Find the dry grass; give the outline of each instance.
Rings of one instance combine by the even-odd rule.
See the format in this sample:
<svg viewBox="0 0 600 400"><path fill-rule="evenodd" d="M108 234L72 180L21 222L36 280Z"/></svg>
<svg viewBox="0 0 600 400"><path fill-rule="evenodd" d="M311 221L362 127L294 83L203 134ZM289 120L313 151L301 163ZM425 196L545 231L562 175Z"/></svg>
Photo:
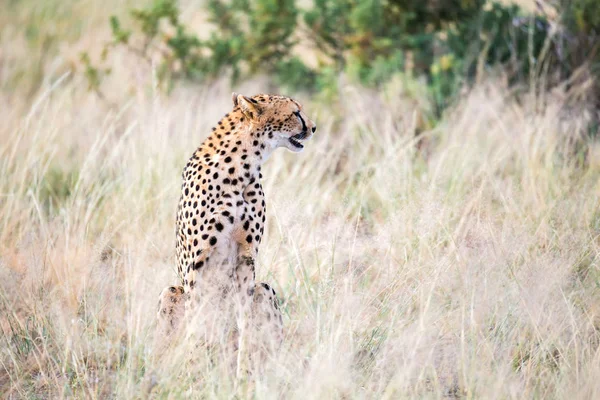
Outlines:
<svg viewBox="0 0 600 400"><path fill-rule="evenodd" d="M345 398L473 397L478 398L600 398L600 162L600 145L585 137L586 111L564 112L565 96L527 97L517 103L500 83L484 83L465 96L436 129L415 138L419 101L410 100L400 81L380 93L342 84L340 104L329 105L301 97L319 128L314 139L299 156L279 150L265 166L264 184L268 206L268 227L260 252L258 276L274 285L283 300L286 340L263 374L239 381L219 365L210 365L202 351L189 363L186 342L161 359L154 356L152 341L158 292L174 280L174 221L182 166L216 121L230 109L230 88L220 81L204 88L184 88L167 97L152 92L150 72L132 68L132 75L116 72L106 86L117 107L108 109L95 95L84 92L84 82L71 74L50 82L31 99L0 92L0 394L5 398L178 398L182 397ZM235 90L250 94L261 92L266 82L257 80Z"/></svg>
<svg viewBox="0 0 600 400"><path fill-rule="evenodd" d="M320 127L315 139L300 156L278 151L266 166L265 187L269 207L268 230L260 255L259 278L272 282L284 300L286 341L265 375L241 382L204 363L184 364L185 343L167 359L153 359L152 338L157 293L174 281L174 217L182 165L213 123L229 109L229 88L219 83L202 90L180 90L168 98L141 95L123 100L118 110L108 110L92 95L82 95L76 79L41 93L33 104L22 104L4 112L1 139L0 265L1 383L3 397L145 397L149 391L166 398L188 394L224 396L228 393L264 398L413 397L467 396L472 397L598 397L600 366L599 232L597 144L587 143L587 163L582 162L573 144L580 133L586 115L560 116L561 101L549 98L542 108L531 99L518 106L500 86L486 85L472 91L435 131L424 133L423 142L415 141L412 102L404 102L401 86L392 86L385 95L344 87L343 101L336 110L306 102ZM260 81L243 88L246 93L260 92Z"/></svg>

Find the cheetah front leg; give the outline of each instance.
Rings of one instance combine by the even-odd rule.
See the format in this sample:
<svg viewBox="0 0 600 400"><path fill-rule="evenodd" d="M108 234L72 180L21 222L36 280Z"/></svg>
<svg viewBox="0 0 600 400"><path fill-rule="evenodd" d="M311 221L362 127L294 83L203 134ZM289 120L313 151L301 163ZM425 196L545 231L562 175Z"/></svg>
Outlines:
<svg viewBox="0 0 600 400"><path fill-rule="evenodd" d="M155 334L155 349L160 352L169 346L180 330L185 313L185 301L187 296L182 286L170 286L162 290L159 296L157 319L157 326Z"/></svg>
<svg viewBox="0 0 600 400"><path fill-rule="evenodd" d="M278 300L275 290L269 285L263 282L256 285L253 298L252 311L252 315L250 331L251 339L251 349L254 355L261 364L265 361L267 355L278 349L283 340L283 322Z"/></svg>
<svg viewBox="0 0 600 400"><path fill-rule="evenodd" d="M241 305L246 309L249 309L254 294L255 286L255 267L256 249L250 246L246 246L239 251L236 264L234 276Z"/></svg>
<svg viewBox="0 0 600 400"><path fill-rule="evenodd" d="M255 182L244 189L243 198L244 206L241 218L240 224L234 233L234 237L238 245L238 249L237 260L234 274L241 305L242 314L245 314L250 309L254 294L255 286L255 264L259 245L262 238L264 222L265 222L265 211L264 196L260 182Z"/></svg>
<svg viewBox="0 0 600 400"><path fill-rule="evenodd" d="M234 273L234 278L237 290L237 305L236 310L237 324L239 332L238 338L237 371L238 378L241 372L244 368L243 364L246 359L248 326L250 325L251 311L255 290L255 260L257 252L256 246L246 245L240 245Z"/></svg>
<svg viewBox="0 0 600 400"><path fill-rule="evenodd" d="M240 332L238 340L237 370L238 376L243 367L243 363L247 360L257 361L260 367L269 355L280 346L283 339L283 320L275 290L266 283L255 284L255 275L254 258L248 249L239 253L235 277L237 281L239 301L238 308L238 325ZM246 358L246 352L250 357Z"/></svg>

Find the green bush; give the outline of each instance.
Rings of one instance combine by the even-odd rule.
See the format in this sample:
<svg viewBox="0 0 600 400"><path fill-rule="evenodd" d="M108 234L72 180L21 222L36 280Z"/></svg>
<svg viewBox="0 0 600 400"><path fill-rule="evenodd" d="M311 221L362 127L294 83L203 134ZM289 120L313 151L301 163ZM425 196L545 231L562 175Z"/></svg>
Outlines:
<svg viewBox="0 0 600 400"><path fill-rule="evenodd" d="M228 2L221 0L211 0L207 3L208 19L218 27L207 40L201 40L195 35L179 20L179 11L176 0L154 0L148 8L132 10L131 15L135 26L125 30L116 16L111 17L110 22L113 39L106 47L107 51L116 46L125 46L146 61L151 62L150 55L161 54L157 69L159 82L168 89L175 81L182 80L199 81L217 76L225 70L230 71L232 79L236 80L244 76L261 72L278 76L285 70L292 78L293 85L313 85L306 78L308 71L301 62L289 55L294 43L291 39L295 29L298 11L293 0L261 0L257 1L235 0ZM102 69L91 65L88 55L84 54L82 60L90 88L98 89Z"/></svg>
<svg viewBox="0 0 600 400"><path fill-rule="evenodd" d="M479 0L317 0L307 9L298 9L295 0L210 0L205 4L210 20L216 28L207 40L201 40L180 22L176 0L155 0L148 8L132 11L134 27L126 31L116 17L110 19L113 36L110 46L125 45L148 61L150 52L162 54L158 69L159 82L169 89L178 80L202 81L228 72L234 81L259 73L272 76L277 84L297 90L335 92L336 75L344 71L350 78L370 86L383 85L395 74L426 78L429 93L438 114L446 107L460 88L477 78L481 73L500 65L504 66L512 83L527 84L553 67L562 79L583 62L584 55L593 57L598 46L598 27L600 23L600 7L595 0L571 0L563 4L564 12L561 21L565 29L562 35L556 35L544 17L523 14L517 6ZM317 50L322 63L317 67L310 67L292 51L298 37L303 37ZM91 88L98 87L104 70L91 65L88 58L83 58ZM143 44L141 48L131 45L133 37ZM579 47L575 49L567 44L575 39Z"/></svg>
<svg viewBox="0 0 600 400"><path fill-rule="evenodd" d="M497 3L486 4L484 0L454 0L441 3L437 1L397 0L380 1L364 0L315 0L315 7L304 14L305 21L311 32L310 37L316 47L329 56L339 70L345 70L364 84L377 85L389 79L394 73L407 71L415 75L425 75L428 80L432 97L440 111L446 106L448 101L462 84L473 79L480 69L511 62L516 81L529 75L531 64L529 56L530 52L537 58L547 37L546 25L544 20L522 18L519 7L513 6L504 6Z"/></svg>
<svg viewBox="0 0 600 400"><path fill-rule="evenodd" d="M561 23L564 29L565 33L558 38L560 53L558 58L563 72L563 77L569 76L579 67L587 64L591 72L596 78L595 93L600 93L600 85L597 80L600 79L600 3L596 0L563 0L562 5L562 14ZM597 95L595 99L597 108L600 108L600 96Z"/></svg>

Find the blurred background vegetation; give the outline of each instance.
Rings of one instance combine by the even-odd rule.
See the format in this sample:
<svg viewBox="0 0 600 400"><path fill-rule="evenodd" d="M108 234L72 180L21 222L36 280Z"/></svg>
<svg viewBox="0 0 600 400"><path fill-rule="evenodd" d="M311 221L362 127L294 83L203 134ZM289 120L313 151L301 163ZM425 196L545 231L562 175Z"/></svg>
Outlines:
<svg viewBox="0 0 600 400"><path fill-rule="evenodd" d="M20 60L18 69L6 67L12 61L3 56L0 62L4 70L9 69L12 74L2 73L2 87L25 85L32 94L44 80L43 62L55 53L60 42L77 40L89 25L110 27L110 37L100 46L79 48L78 59L70 67L85 75L89 88L104 98L103 79L116 68L129 68L111 59L111 53L122 47L153 67L157 84L168 92L181 83L204 83L219 76L228 75L233 84L258 74L271 77L269 90L305 91L330 101L335 99L340 76L367 86L380 89L393 79L401 79L408 88L430 100L423 118L431 126L462 90L485 75L498 74L515 88L515 92L548 90L559 85L573 85L589 79L594 88L585 93L585 104L599 105L596 78L600 71L600 2L593 0L563 0L514 3L478 0L207 0L201 4L202 18L188 18L198 6L175 0L128 1L115 8L112 16L110 4L103 10L93 10L100 5L71 0L36 3L8 0L4 21L3 41L17 30L26 46L36 48L36 52L27 51L27 62ZM76 16L87 12L84 26Z"/></svg>

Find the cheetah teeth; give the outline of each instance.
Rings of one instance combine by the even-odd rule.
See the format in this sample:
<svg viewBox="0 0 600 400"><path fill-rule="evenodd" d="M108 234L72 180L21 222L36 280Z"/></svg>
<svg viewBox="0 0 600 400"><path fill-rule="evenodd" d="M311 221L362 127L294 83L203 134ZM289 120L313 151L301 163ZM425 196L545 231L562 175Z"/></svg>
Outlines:
<svg viewBox="0 0 600 400"><path fill-rule="evenodd" d="M301 143L294 139L294 137L290 137L292 138L289 138L290 143L291 143L295 146L299 148L303 148L304 147ZM297 134L296 136L298 136Z"/></svg>

